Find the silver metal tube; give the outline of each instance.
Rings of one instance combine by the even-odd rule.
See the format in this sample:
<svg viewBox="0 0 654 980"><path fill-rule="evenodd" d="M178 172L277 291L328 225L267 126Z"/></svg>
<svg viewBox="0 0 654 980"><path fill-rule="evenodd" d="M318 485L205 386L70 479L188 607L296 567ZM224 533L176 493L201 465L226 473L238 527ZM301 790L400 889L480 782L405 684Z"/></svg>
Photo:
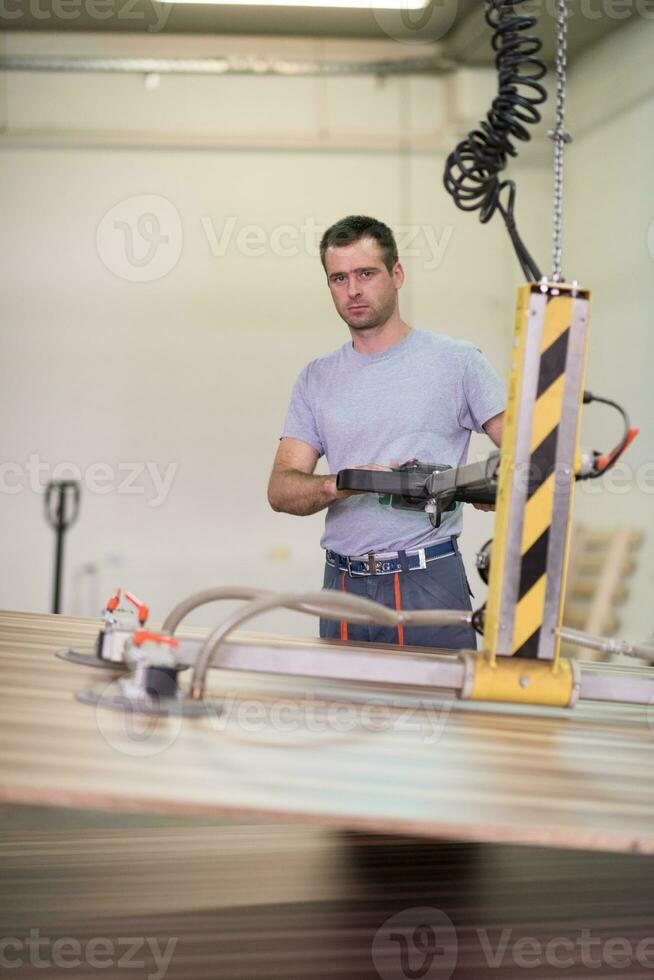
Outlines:
<svg viewBox="0 0 654 980"><path fill-rule="evenodd" d="M166 618L162 627L163 631L173 635L180 623L190 612L203 605L218 601L240 599L254 600L268 596L279 598L279 594L272 591L250 587L228 586L205 590L189 597L177 605ZM339 594L324 589L319 595L321 599L308 602L274 603L278 606L328 618L342 618L343 610ZM346 611L350 622L368 626L378 620L372 620L368 606L371 600L362 600L358 597L346 594ZM426 618L420 618L420 613L416 613L417 619L412 625L429 625L434 624L433 614L443 614L441 610L423 613ZM471 614L466 612L466 622L471 621ZM450 622L447 618L442 621L442 625L446 625ZM359 603L366 602L365 608ZM457 623L464 620L457 619ZM392 625L397 625L395 620ZM373 606L379 605L373 602Z"/></svg>
<svg viewBox="0 0 654 980"><path fill-rule="evenodd" d="M369 643L370 649L337 647L326 643L322 646L281 648L257 642L250 643L245 647L227 640L220 650L220 669L290 676L299 676L345 682L369 684L375 683L419 687L424 688L425 699L442 693L442 689L457 693L463 685L464 665L454 650L451 654L418 653L400 654L376 648Z"/></svg>
<svg viewBox="0 0 654 980"><path fill-rule="evenodd" d="M583 701L603 701L617 703L636 704L651 707L654 703L654 672L631 667L621 668L615 665L604 665L604 670L600 669L601 665L582 664L579 698ZM654 718L650 713L650 722L654 724Z"/></svg>
<svg viewBox="0 0 654 980"><path fill-rule="evenodd" d="M459 625L471 622L471 612L464 610L448 610L394 611L373 601L347 594L325 591L318 593L265 595L251 602L246 608L237 611L215 629L205 641L198 655L194 668L191 684L193 698L202 698L206 673L220 645L234 628L262 613L280 607L291 608L310 613L310 606L316 607L319 615L337 619L345 617L352 622L358 613L366 616L365 622L372 625Z"/></svg>
<svg viewBox="0 0 654 980"><path fill-rule="evenodd" d="M455 62L440 55L433 55L415 58L362 61L291 59L252 56L229 56L209 58L114 57L54 55L2 55L0 59L0 70L32 72L88 72L175 75L246 75L298 77L303 76L368 75L384 76L422 74L440 74L454 70Z"/></svg>
<svg viewBox="0 0 654 980"><path fill-rule="evenodd" d="M641 644L633 644L623 640L615 638L599 637L588 634L566 627L560 627L559 634L561 639L579 646L610 654L618 654L654 663L654 647Z"/></svg>
<svg viewBox="0 0 654 980"><path fill-rule="evenodd" d="M271 593L267 590L259 589L250 587L228 586L208 589L195 593L178 603L168 615L163 623L162 630L167 633L174 634L179 625L188 614L203 605L222 600L254 599Z"/></svg>
<svg viewBox="0 0 654 980"><path fill-rule="evenodd" d="M288 593L267 595L253 601L244 609L236 611L214 630L205 641L198 654L191 681L192 694L195 699L202 698L206 673L211 662L221 643L232 630L246 621L264 612L291 604L320 601L322 597L319 593L298 594ZM332 598L337 597L342 606L336 605L336 618L342 612L347 614L348 609L361 611L361 605L370 606L370 613L378 617L372 621L380 622L384 625L395 625L395 614L390 610L371 601L345 594L334 593Z"/></svg>

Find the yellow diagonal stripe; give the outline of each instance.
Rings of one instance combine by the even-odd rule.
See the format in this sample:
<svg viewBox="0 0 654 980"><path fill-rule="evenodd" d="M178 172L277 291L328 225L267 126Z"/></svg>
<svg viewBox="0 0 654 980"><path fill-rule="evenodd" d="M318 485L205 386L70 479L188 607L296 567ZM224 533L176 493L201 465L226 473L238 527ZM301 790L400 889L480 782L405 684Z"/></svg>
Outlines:
<svg viewBox="0 0 654 980"><path fill-rule="evenodd" d="M549 300L546 309L541 340L541 354L545 352L558 337L570 327L572 318L572 298L568 296L559 296Z"/></svg>
<svg viewBox="0 0 654 980"><path fill-rule="evenodd" d="M535 403L534 408L532 426L532 435L530 451L532 454L559 423L562 413L563 397L565 382L565 375L563 372L541 395Z"/></svg>
<svg viewBox="0 0 654 980"><path fill-rule="evenodd" d="M516 609L513 643L513 652L518 650L541 624L543 620L546 584L546 576L544 573L540 578L517 604Z"/></svg>
<svg viewBox="0 0 654 980"><path fill-rule="evenodd" d="M553 500L555 481L554 471L526 503L525 508L521 549L521 553L523 556L549 526L552 519Z"/></svg>
<svg viewBox="0 0 654 980"><path fill-rule="evenodd" d="M505 556L512 491L512 482L519 475L514 472L514 465L519 418L518 411L522 390L522 372L530 311L532 307L533 291L538 287L526 285L518 289L518 300L514 328L511 367L508 386L508 396L503 435L494 540L494 551L490 574L484 636L484 647L495 657L499 624L499 616L505 568Z"/></svg>

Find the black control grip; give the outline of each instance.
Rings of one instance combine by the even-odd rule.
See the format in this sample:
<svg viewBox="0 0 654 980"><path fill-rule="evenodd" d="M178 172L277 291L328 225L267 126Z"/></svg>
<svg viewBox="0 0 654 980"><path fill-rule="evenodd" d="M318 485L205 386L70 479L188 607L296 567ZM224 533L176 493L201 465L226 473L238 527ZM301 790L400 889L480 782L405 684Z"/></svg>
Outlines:
<svg viewBox="0 0 654 980"><path fill-rule="evenodd" d="M338 472L336 485L338 490L356 490L386 494L395 494L402 493L406 483L406 477L399 473L392 471L357 469L345 469Z"/></svg>

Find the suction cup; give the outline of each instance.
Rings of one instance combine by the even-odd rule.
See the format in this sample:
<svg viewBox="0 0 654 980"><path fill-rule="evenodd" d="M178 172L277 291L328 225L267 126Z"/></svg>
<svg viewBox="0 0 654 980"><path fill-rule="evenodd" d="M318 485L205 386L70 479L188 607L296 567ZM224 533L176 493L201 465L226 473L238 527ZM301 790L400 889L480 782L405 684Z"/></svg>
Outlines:
<svg viewBox="0 0 654 980"><path fill-rule="evenodd" d="M79 665L114 671L124 671L130 668L122 661L114 661L104 660L100 658L93 652L86 653L70 649L56 651L55 657Z"/></svg>
<svg viewBox="0 0 654 980"><path fill-rule="evenodd" d="M124 693L117 690L115 694L100 692L89 688L76 691L75 696L78 701L98 707L153 716L166 717L176 717L180 716L192 718L205 717L222 713L223 707L221 702L207 700L195 701L184 696L144 698L129 697Z"/></svg>

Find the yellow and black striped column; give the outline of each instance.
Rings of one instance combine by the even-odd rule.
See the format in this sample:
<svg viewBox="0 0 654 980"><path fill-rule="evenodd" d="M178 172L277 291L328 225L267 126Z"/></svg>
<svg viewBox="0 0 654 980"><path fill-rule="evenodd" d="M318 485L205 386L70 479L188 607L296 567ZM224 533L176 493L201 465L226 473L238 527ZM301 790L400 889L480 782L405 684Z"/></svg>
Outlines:
<svg viewBox="0 0 654 980"><path fill-rule="evenodd" d="M497 654L540 659L558 659L558 630L561 620L568 546L574 463L583 390L589 298L588 293L563 283L523 286L519 292L503 443L484 642L493 657Z"/></svg>

